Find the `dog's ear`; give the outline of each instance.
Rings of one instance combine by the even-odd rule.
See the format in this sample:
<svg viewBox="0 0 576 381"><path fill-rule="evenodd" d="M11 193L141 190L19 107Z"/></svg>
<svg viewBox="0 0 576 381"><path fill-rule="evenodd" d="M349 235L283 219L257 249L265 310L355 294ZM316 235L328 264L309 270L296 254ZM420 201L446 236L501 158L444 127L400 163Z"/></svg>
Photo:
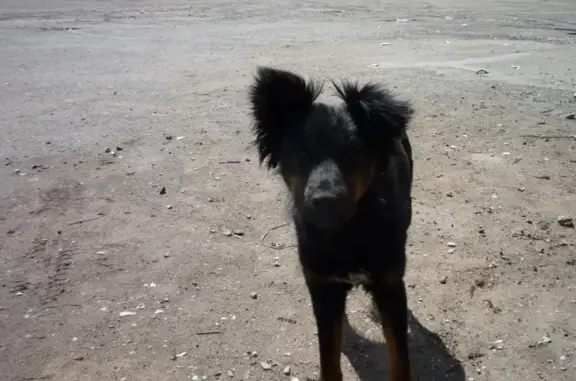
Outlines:
<svg viewBox="0 0 576 381"><path fill-rule="evenodd" d="M322 90L322 86L311 81L307 83L302 77L288 71L259 66L250 90L250 99L252 107L252 114L255 122L253 127L256 137L255 141L258 149L261 163L267 161L268 168L276 168L279 162L279 152L282 139L286 129L297 123L304 123L306 116L310 113L312 105Z"/></svg>
<svg viewBox="0 0 576 381"><path fill-rule="evenodd" d="M400 136L406 129L411 119L414 112L410 104L407 102L396 99L390 92L378 84L370 83L365 85L361 88L356 84L345 82L340 86L333 82L340 98L345 101L348 112L357 126L360 134L364 136L367 140L377 144L389 142L395 137Z"/></svg>

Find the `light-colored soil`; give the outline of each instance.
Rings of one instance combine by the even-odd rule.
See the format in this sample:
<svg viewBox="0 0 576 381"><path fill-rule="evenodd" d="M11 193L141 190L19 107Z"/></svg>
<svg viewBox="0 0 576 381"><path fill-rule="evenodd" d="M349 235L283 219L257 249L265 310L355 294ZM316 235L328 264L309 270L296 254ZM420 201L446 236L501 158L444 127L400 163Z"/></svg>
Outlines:
<svg viewBox="0 0 576 381"><path fill-rule="evenodd" d="M576 217L576 138L576 121L565 118L576 111L576 3L572 1L303 1L63 1L7 0L0 5L0 155L5 162L0 169L0 380L43 380L284 380L313 377L318 368L315 328L309 300L297 262L291 224L270 229L288 222L285 191L279 179L258 166L251 134L246 89L258 64L289 68L309 77L386 81L402 98L412 100L417 111L411 134L416 159L415 214L411 229L407 278L411 315L411 351L419 380L543 380L570 381L576 378L576 230L557 223L558 216ZM387 380L385 350L378 326L370 319L367 297L358 291L350 296L348 314L351 323L343 353L345 380Z"/></svg>

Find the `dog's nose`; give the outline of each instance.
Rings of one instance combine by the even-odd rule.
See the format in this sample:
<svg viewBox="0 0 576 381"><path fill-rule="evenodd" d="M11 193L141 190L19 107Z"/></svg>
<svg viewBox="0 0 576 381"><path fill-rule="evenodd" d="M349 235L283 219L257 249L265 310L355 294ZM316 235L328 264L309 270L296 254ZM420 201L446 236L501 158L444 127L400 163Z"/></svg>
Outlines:
<svg viewBox="0 0 576 381"><path fill-rule="evenodd" d="M345 195L336 193L322 192L318 192L317 194L311 195L307 203L307 207L305 210L305 219L319 227L329 228L338 225L350 217L354 211L354 203Z"/></svg>
<svg viewBox="0 0 576 381"><path fill-rule="evenodd" d="M327 194L320 194L312 196L311 203L314 209L315 209L319 212L324 213L335 212L338 206L341 201L339 197L335 195Z"/></svg>

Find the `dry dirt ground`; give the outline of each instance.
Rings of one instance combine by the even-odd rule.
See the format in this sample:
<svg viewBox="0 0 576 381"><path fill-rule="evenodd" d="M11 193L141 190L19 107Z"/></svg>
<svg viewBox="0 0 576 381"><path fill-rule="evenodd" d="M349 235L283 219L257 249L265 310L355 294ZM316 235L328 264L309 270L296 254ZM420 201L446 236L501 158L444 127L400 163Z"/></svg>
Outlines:
<svg viewBox="0 0 576 381"><path fill-rule="evenodd" d="M318 366L314 320L296 258L285 193L279 179L259 167L251 140L246 88L257 65L267 64L295 70L307 76L385 81L403 98L412 100L418 112L411 131L416 157L415 214L410 236L408 281L411 316L411 351L418 380L574 380L576 376L576 230L558 223L558 216L576 217L576 122L565 117L576 110L576 4L573 0L465 1L181 1L3 0L0 5L0 153L2 157L0 191L0 380L33 380L284 380L313 378ZM370 317L366 296L356 291L348 301L349 320L342 359L346 380L387 380L384 344L378 326Z"/></svg>

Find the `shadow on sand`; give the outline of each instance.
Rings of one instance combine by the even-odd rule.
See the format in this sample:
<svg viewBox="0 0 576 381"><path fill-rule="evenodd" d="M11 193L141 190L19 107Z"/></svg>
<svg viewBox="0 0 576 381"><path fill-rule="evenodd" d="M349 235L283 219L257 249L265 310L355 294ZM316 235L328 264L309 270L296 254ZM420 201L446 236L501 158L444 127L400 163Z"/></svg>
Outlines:
<svg viewBox="0 0 576 381"><path fill-rule="evenodd" d="M427 381L439 380L448 381L466 381L465 372L460 362L452 356L438 335L425 328L413 315L409 310L410 339L410 350L414 380ZM343 352L350 362L361 381L377 381L388 380L388 365L386 344L370 340L360 335L350 324L346 317L344 324L344 339Z"/></svg>

